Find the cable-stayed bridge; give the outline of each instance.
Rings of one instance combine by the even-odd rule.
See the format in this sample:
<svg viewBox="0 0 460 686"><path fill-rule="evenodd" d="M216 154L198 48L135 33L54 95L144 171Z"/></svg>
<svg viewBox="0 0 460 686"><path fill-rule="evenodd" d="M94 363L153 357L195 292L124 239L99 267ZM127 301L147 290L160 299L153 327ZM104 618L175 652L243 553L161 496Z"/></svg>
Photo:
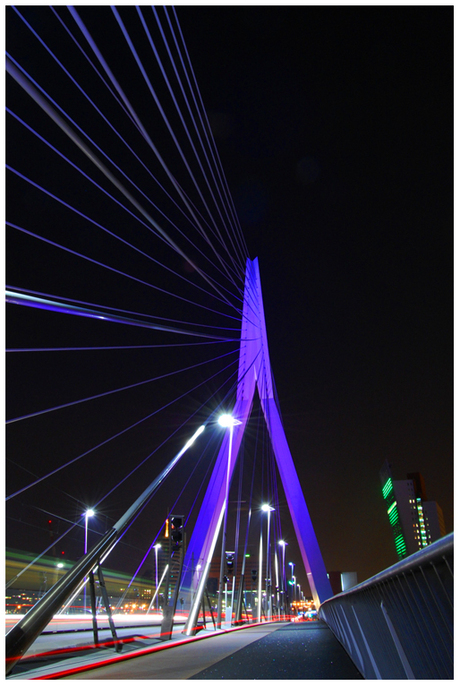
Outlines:
<svg viewBox="0 0 460 686"><path fill-rule="evenodd" d="M280 541L296 541L317 611L333 594L283 427L271 365L263 305L263 266L249 254L211 129L175 9L150 7L8 7L7 17L7 207L8 399L7 416L8 470L7 507L9 548L33 553L7 582L17 589L31 569L37 570L36 591L40 599L6 637L9 671L58 612L66 612L83 595L83 610L102 605L109 619L114 607L105 589L104 568L123 574L115 604L118 610L136 588L153 593L145 612L158 605L162 588L163 634L171 635L174 610L184 611L184 635L194 636L201 617L223 622L284 620L301 592ZM52 573L43 570L43 559L57 562ZM217 422L223 413L232 417L225 429ZM163 535L176 522L176 534ZM49 524L44 538L40 523Z"/></svg>

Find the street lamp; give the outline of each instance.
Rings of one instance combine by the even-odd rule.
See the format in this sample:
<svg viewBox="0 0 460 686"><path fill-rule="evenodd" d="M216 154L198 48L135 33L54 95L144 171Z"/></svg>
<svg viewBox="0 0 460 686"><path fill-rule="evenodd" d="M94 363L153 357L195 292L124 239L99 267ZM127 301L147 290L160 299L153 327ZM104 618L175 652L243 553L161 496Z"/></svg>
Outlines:
<svg viewBox="0 0 460 686"><path fill-rule="evenodd" d="M87 540L88 522L88 518L94 516L95 512L91 509L89 509L84 513L85 519L85 537L84 552L86 555L87 551Z"/></svg>
<svg viewBox="0 0 460 686"><path fill-rule="evenodd" d="M266 582L267 611L267 620L271 622L272 614L271 584L271 575L270 552L270 513L276 509L267 504L262 504L261 510L267 513L267 558L266 571L267 575Z"/></svg>
<svg viewBox="0 0 460 686"><path fill-rule="evenodd" d="M291 600L291 604L295 599L295 595L294 590L295 592L294 585L294 573L295 563L291 562L289 562L289 566L291 567L291 578L289 583L292 597Z"/></svg>
<svg viewBox="0 0 460 686"><path fill-rule="evenodd" d="M217 624L217 628L221 630L222 620L221 616L222 614L223 576L224 570L224 562L226 543L226 535L229 491L230 472L233 432L234 426L241 424L241 422L228 414L224 414L219 417L218 422L221 427L228 428L230 429L229 436L229 445L227 465L225 494L224 505L224 517L222 539L221 559L219 580L218 601Z"/></svg>
<svg viewBox="0 0 460 686"><path fill-rule="evenodd" d="M85 519L85 530L84 551L85 556L87 552L88 525L88 518L94 516L95 512L91 509L89 509L84 513ZM86 613L86 587L87 577L85 577L84 594L84 613Z"/></svg>
<svg viewBox="0 0 460 686"><path fill-rule="evenodd" d="M286 615L286 589L285 566L285 549L287 544L284 540L280 540L278 543L282 548L282 559L281 582L281 589L283 610L283 614Z"/></svg>
<svg viewBox="0 0 460 686"><path fill-rule="evenodd" d="M156 599L156 608L158 612L159 606L158 582L158 550L162 547L160 543L158 543L154 546L155 554L155 577Z"/></svg>
<svg viewBox="0 0 460 686"><path fill-rule="evenodd" d="M232 415L228 414L224 414L219 417L218 421L219 425L225 428L232 428L236 425L238 425L242 423L240 421L235 419Z"/></svg>
<svg viewBox="0 0 460 686"><path fill-rule="evenodd" d="M278 553L275 547L274 557L275 565L275 579L276 601L276 605L278 616L278 620L282 619L280 618L280 599L279 574Z"/></svg>

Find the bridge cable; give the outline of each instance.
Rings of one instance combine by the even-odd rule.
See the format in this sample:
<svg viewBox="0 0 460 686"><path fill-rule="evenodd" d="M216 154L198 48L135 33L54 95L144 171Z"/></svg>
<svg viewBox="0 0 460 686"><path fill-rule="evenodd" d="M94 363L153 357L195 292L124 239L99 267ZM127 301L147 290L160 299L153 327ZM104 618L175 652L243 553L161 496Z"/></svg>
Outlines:
<svg viewBox="0 0 460 686"><path fill-rule="evenodd" d="M111 395L119 392L138 387L187 371L194 369L214 361L239 352L238 350L225 353L209 360L205 360L181 369L168 372L153 378L144 380L114 389L81 399L73 401L49 408L11 419L6 421L7 425L20 421L76 405Z"/></svg>
<svg viewBox="0 0 460 686"><path fill-rule="evenodd" d="M223 313L210 307L191 300L177 294L174 294L156 285L103 263L79 252L66 247L61 244L46 238L11 222L7 221L6 225L31 237L39 240L45 243L105 269L140 284L148 287L194 306L222 316L233 319L237 319L236 317ZM178 331L178 333L188 333L188 335L202 335L187 331Z"/></svg>
<svg viewBox="0 0 460 686"><path fill-rule="evenodd" d="M12 168L8 169L17 175L21 178L56 200L84 218L91 222L116 239L123 242L134 250L140 253L147 258L196 288L221 301L226 302L219 298L214 294L204 289L164 264L123 239L77 209L52 194L37 183ZM103 193L111 200L117 204L133 218L151 232L151 227L146 224L125 205L112 195L78 166L67 157L10 109L6 106L5 111L17 120L16 121L26 128L34 135L95 186L99 190ZM165 219L171 223L172 227L177 229L177 227L151 200L137 185L133 184L136 189L140 192ZM214 266L216 265L189 239L192 246L197 249L200 254ZM241 301L241 297L237 296L226 288L222 286L224 291ZM155 233L153 234L167 245L171 250L171 247L163 237Z"/></svg>
<svg viewBox="0 0 460 686"><path fill-rule="evenodd" d="M189 219L182 209L154 176L150 170L142 161L117 130L110 122L84 90L72 76L60 61L15 7L14 9L23 21L33 33L61 68L90 103L93 107L131 152L142 166L152 178L188 221ZM70 120L78 129L115 167L144 197L148 202L154 206L157 211L161 213L164 218L171 223L171 221L135 183L128 176L81 128L69 117ZM187 240L191 242L190 238L180 230L177 226L173 224L174 228ZM63 109L59 107L55 101L50 98L51 102L63 113ZM30 80L44 93L46 92L32 79ZM199 250L200 253L207 259L207 257ZM224 272L221 272L222 275L228 277ZM82 50L83 54L89 59L84 51ZM70 34L75 42L75 39L71 33ZM78 42L75 43L82 49ZM96 70L99 76L101 74ZM17 64L18 68L20 66L13 60ZM63 21L58 17L61 22ZM69 29L64 25L67 30ZM104 79L104 83L107 85ZM218 267L214 264L216 268Z"/></svg>
<svg viewBox="0 0 460 686"><path fill-rule="evenodd" d="M229 201L233 210L236 224L239 229L238 235L243 246L242 254L243 258L242 264L244 269L246 258L249 258L249 254L241 228L239 224L238 218L227 182L225 178L225 173L223 169L211 129L204 105L202 100L200 91L189 55L182 31L179 22L176 11L174 6L172 6L172 11L175 17L181 38L185 53L187 57L189 68L193 78L197 92L202 108L204 118L207 123L207 128L210 132L210 136L208 139L209 144L214 148L216 156L215 158L219 164L224 182L224 187L227 189ZM199 111L190 82L189 85L197 107L198 113ZM206 133L206 128L203 123L203 128ZM187 75L187 72L184 64L184 70ZM167 8L165 7L165 11L167 16Z"/></svg>
<svg viewBox="0 0 460 686"><path fill-rule="evenodd" d="M228 201L234 217L237 230L235 234L243 244L243 248L240 252L242 256L242 266L243 272L246 259L249 255L244 239L230 192L214 139L196 78L176 12L174 6L172 9L178 28L185 54L186 54L189 67L201 105L203 116L202 116L190 82L186 68L168 15L167 8L164 8L166 15L182 64L194 102L214 160L219 174L219 168L223 188L227 193ZM207 125L206 127L204 121Z"/></svg>
<svg viewBox="0 0 460 686"><path fill-rule="evenodd" d="M33 482L5 498L6 501L10 500L26 490L34 486L84 457L123 434L142 423L153 416L185 397L198 388L206 384L216 376L224 371L234 364L232 361L229 365L219 370L176 398L122 430L113 435L64 464Z"/></svg>
<svg viewBox="0 0 460 686"><path fill-rule="evenodd" d="M166 238L175 249L197 272L203 278L217 291L230 307L235 307L221 292L211 279L199 268L194 263L168 235L142 206L88 147L82 140L67 124L47 101L43 98L30 81L13 63L8 56L6 62L7 71L57 124L102 172L142 214L152 225L160 233Z"/></svg>
<svg viewBox="0 0 460 686"><path fill-rule="evenodd" d="M65 305L72 304L83 305L91 309L96 309L98 314L102 310L108 315L109 312L114 312L123 315L127 314L136 317L141 317L151 319L152 323L160 321L194 327L192 330L178 331L165 327L165 331L171 330L176 333L200 334L195 328L214 329L224 331L229 331L240 332L241 328L226 327L183 320L179 320L135 311L118 308L70 298L28 289L19 289L18 287L6 285L6 291L10 290L25 295L39 296L48 299L59 300L59 304ZM216 342L240 342L241 336L237 338L228 338L220 337L217 341L196 342L177 344L158 344L158 347L173 347L183 345L198 345ZM146 320L133 320L129 317L129 322L137 322L141 325L147 324Z"/></svg>
<svg viewBox="0 0 460 686"><path fill-rule="evenodd" d="M111 8L134 58L153 98L157 106L182 160L201 199L217 232L213 234L218 237L223 247L225 247L218 228L213 216L201 191L193 173L187 161L177 138L173 131L168 119L154 89L125 26L116 7L112 6ZM203 229L202 233L205 238L223 267L227 272L230 279L236 285L219 254L214 248ZM213 194L203 168L190 137L188 129L185 130L197 158L199 165L212 196L214 200Z"/></svg>
<svg viewBox="0 0 460 686"><path fill-rule="evenodd" d="M144 138L156 156L171 182L176 191L189 211L203 233L203 230L193 211L187 198L175 178L170 171L152 140L142 124L105 60L78 14L74 7L70 6L68 8L77 24L90 45L113 84L126 104L140 129ZM172 240L144 209L138 206L138 208L155 227L163 235L173 244L176 246L176 250L184 257L199 274L209 282L209 280L204 274L192 261ZM105 173L100 162L97 166ZM126 195L127 191L123 189L122 191ZM214 287L219 292L220 292L215 285ZM117 187L120 187L118 180ZM130 197L132 203L134 199Z"/></svg>
<svg viewBox="0 0 460 686"><path fill-rule="evenodd" d="M219 186L206 151L193 114L186 94L167 40L163 30L157 13L155 7L152 7L158 25L172 66L196 133L209 166L213 179L229 221L230 217L222 197ZM148 37L151 46L154 52L171 96L197 158L199 159L196 150L193 145L181 111L158 53L153 42L143 15L141 9L137 7L137 11ZM232 240L226 224L218 208L219 215L230 239ZM219 232L221 243L225 246L223 239ZM184 64L181 58L185 74L187 76ZM230 253L227 247L227 251L232 260L234 261ZM240 264L240 270L243 271L241 268L244 264ZM213 196L217 208L217 202ZM178 50L179 56L181 57L179 49ZM201 119L200 113L198 109L198 113ZM210 148L211 153L213 153L212 149ZM204 130L205 135L207 130ZM242 279L241 273L240 278Z"/></svg>

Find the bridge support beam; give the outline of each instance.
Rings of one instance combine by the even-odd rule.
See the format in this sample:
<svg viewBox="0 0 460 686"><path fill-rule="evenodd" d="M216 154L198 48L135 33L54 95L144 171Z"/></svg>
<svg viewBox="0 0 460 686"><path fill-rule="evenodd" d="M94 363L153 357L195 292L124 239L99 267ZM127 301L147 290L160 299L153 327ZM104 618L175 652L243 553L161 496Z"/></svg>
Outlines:
<svg viewBox="0 0 460 686"><path fill-rule="evenodd" d="M237 398L232 415L242 423L234 427L230 463L230 479L233 472L241 442L252 407L256 385L258 391L298 541L314 601L317 608L323 601L332 596L332 591L302 490L288 445L274 396L263 305L258 261L247 260L240 350ZM202 596L205 588L211 562L224 517L229 435L224 438L197 520L186 555L182 585L183 593L190 593L190 613L183 632L189 635L194 632Z"/></svg>

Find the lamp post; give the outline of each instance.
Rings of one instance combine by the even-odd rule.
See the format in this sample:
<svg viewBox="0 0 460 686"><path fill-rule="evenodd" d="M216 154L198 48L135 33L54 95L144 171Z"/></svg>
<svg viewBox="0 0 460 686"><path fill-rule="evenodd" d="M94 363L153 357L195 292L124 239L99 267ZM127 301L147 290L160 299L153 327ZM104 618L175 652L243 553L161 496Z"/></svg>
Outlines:
<svg viewBox="0 0 460 686"><path fill-rule="evenodd" d="M275 569L275 577L276 603L275 607L277 608L278 620L280 620L280 603L279 580L279 572L278 557L278 553L276 548L274 553Z"/></svg>
<svg viewBox="0 0 460 686"><path fill-rule="evenodd" d="M158 612L159 607L159 603L158 582L158 550L162 547L161 544L157 543L154 547L155 553L155 577L156 599L156 608Z"/></svg>
<svg viewBox="0 0 460 686"><path fill-rule="evenodd" d="M222 620L221 616L222 612L223 580L226 539L228 505L230 474L230 469L232 449L233 430L235 425L241 424L241 422L230 415L226 414L219 417L218 422L220 426L230 429L229 436L229 445L227 465L225 494L224 505L224 516L222 538L221 560L220 567L218 595L217 628L221 630Z"/></svg>
<svg viewBox="0 0 460 686"><path fill-rule="evenodd" d="M297 602L297 584L296 575L293 575L292 578L293 600L292 598L294 604L295 603Z"/></svg>
<svg viewBox="0 0 460 686"><path fill-rule="evenodd" d="M295 600L294 591L294 579L293 575L295 566L295 563L291 562L289 562L289 566L291 567L291 578L289 583L291 591L292 598L291 599L291 605L294 600Z"/></svg>
<svg viewBox="0 0 460 686"><path fill-rule="evenodd" d="M95 512L91 509L89 509L84 513L85 519L85 528L84 551L85 556L87 553L87 549L88 527L88 518L94 516ZM84 613L86 613L86 585L87 577L85 577L84 594Z"/></svg>
<svg viewBox="0 0 460 686"><path fill-rule="evenodd" d="M286 614L286 590L285 567L285 549L287 544L283 539L278 542L282 549L282 561L281 576L280 574L281 580L281 592L283 611L284 617Z"/></svg>
<svg viewBox="0 0 460 686"><path fill-rule="evenodd" d="M267 610L267 620L271 622L272 616L272 610L271 587L271 575L270 552L270 515L274 510L274 508L267 504L263 504L261 510L267 513L267 554L266 575L267 573L266 582L266 588Z"/></svg>
<svg viewBox="0 0 460 686"><path fill-rule="evenodd" d="M263 550L263 546L262 525L260 528L259 554L259 561L258 584L258 590L257 594L258 600L258 622L261 623L262 595L262 568Z"/></svg>

